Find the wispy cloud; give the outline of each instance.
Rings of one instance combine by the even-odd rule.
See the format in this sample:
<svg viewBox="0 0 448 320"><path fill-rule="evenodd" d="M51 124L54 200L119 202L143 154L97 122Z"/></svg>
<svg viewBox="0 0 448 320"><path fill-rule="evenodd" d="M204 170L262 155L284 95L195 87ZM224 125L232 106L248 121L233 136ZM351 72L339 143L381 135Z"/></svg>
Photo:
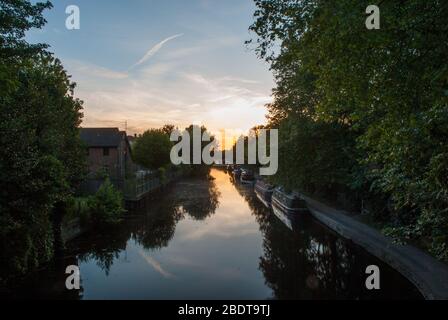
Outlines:
<svg viewBox="0 0 448 320"><path fill-rule="evenodd" d="M183 34L178 34L167 38L157 44L147 51L147 52L139 61L129 68L129 70L130 70L140 65L145 62L157 53L166 43L179 37L183 36Z"/></svg>
<svg viewBox="0 0 448 320"><path fill-rule="evenodd" d="M90 78L101 78L105 79L116 80L125 79L129 77L128 73L123 72L119 72L106 68L89 63L86 63L78 60L66 59L65 62L66 65L75 76L82 76Z"/></svg>
<svg viewBox="0 0 448 320"><path fill-rule="evenodd" d="M254 80L247 79L235 77L226 76L228 77L224 77L218 80L221 80L219 81L232 82L238 82L248 84L258 84L261 82Z"/></svg>
<svg viewBox="0 0 448 320"><path fill-rule="evenodd" d="M121 121L120 127L126 119L128 123L128 130L132 133L140 133L149 127L159 127L166 123L171 123L182 128L192 123L201 123L214 132L221 128L242 130L243 133L255 125L265 122L265 110L264 105L272 100L265 85L234 74L213 77L204 73L190 72L190 67L168 63L157 63L134 74L130 73L128 78L118 80L108 79L99 82L88 75L84 75L77 92L85 102L84 117L84 126L105 126L104 120L114 120ZM80 76L78 71L76 79Z"/></svg>

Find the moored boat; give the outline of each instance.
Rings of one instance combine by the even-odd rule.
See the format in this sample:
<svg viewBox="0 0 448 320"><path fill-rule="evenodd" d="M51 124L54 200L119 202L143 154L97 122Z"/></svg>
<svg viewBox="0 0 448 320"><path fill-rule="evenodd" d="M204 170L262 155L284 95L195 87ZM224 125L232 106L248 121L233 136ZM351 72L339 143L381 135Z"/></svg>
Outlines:
<svg viewBox="0 0 448 320"><path fill-rule="evenodd" d="M240 178L241 183L246 184L252 184L255 182L255 178L253 172L249 170L242 170Z"/></svg>
<svg viewBox="0 0 448 320"><path fill-rule="evenodd" d="M300 197L301 196L295 193L290 193L286 192L283 188L278 188L273 191L271 203L274 214L285 224L291 229L294 229L299 220L303 219L309 212L307 206L306 201Z"/></svg>
<svg viewBox="0 0 448 320"><path fill-rule="evenodd" d="M288 213L293 214L297 214L304 213L308 212L306 201L302 198L296 193L290 193L286 192L283 188L279 187L274 190L272 197L272 203L278 206L282 210Z"/></svg>
<svg viewBox="0 0 448 320"><path fill-rule="evenodd" d="M241 175L242 171L240 168L237 167L233 169L233 172L232 172L235 178L239 179Z"/></svg>
<svg viewBox="0 0 448 320"><path fill-rule="evenodd" d="M271 202L273 191L274 193L275 188L274 186L262 180L258 180L255 185L255 193L257 197L265 206L269 208L271 206Z"/></svg>

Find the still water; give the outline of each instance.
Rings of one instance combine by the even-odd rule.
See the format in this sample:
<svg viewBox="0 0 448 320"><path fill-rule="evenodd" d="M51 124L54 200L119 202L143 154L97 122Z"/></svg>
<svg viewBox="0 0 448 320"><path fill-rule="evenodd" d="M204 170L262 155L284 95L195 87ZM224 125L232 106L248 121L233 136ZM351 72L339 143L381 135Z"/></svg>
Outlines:
<svg viewBox="0 0 448 320"><path fill-rule="evenodd" d="M293 232L256 198L252 187L242 186L224 171L212 169L211 179L193 179L180 181L155 198L144 201L139 208L129 212L127 220L117 227L84 235L69 244L68 255L62 262L43 271L26 285L20 296L25 292L28 297L75 299L376 299L390 298L395 299L422 298L416 289L399 274L358 247L340 238L311 219ZM82 290L77 292L65 290L65 267L68 263L80 266ZM365 287L366 267L373 264L378 265L381 271L381 291L368 291Z"/></svg>

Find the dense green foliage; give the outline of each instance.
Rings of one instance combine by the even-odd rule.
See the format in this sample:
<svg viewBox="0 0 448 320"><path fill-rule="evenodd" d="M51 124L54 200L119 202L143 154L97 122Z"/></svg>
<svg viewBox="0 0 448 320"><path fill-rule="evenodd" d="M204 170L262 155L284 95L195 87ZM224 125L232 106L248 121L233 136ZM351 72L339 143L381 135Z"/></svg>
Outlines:
<svg viewBox="0 0 448 320"><path fill-rule="evenodd" d="M45 21L42 16L42 11L52 5L48 3L31 5L29 1L17 0L1 0L0 5L0 108L2 115L0 119L0 196L0 247L1 272L0 281L4 279L4 273L16 274L25 272L52 257L53 250L52 225L53 215L52 211L57 203L59 208L70 197L82 176L84 165L84 151L80 142L78 129L82 115L82 103L73 97L74 85L58 60L44 50L45 45L29 45L23 40L24 32L33 27L41 27Z"/></svg>
<svg viewBox="0 0 448 320"><path fill-rule="evenodd" d="M250 29L257 35L255 43L258 55L272 63L277 85L274 91L274 102L269 105L270 126L281 128L280 167L277 181L295 187L313 191L320 190L335 194L341 192L352 195L354 204L364 200L370 204L374 214L389 225L388 231L392 234L408 240L417 240L442 259L448 259L448 98L448 2L438 0L381 1L381 30L367 30L365 25L367 1L351 0L330 1L312 0L256 0L255 22Z"/></svg>
<svg viewBox="0 0 448 320"><path fill-rule="evenodd" d="M96 225L106 225L115 224L121 221L122 216L124 212L123 203L124 203L122 194L118 191L115 188L109 179L107 178L95 195L90 197L88 201L88 208L90 216L90 220Z"/></svg>
<svg viewBox="0 0 448 320"><path fill-rule="evenodd" d="M67 212L64 217L64 221L69 222L75 219L79 219L81 226L88 226L91 221L91 211L89 206L90 202L89 201L90 197L86 196L87 197L81 197L71 197L67 203Z"/></svg>
<svg viewBox="0 0 448 320"><path fill-rule="evenodd" d="M214 136L209 132L205 126L191 125L184 129L189 133L190 139L190 165L183 165L185 171L191 176L198 176L196 177L204 176L208 176L210 172L210 166L206 165L201 156L201 164L194 164L194 146L195 142L194 135L194 131L200 132L201 138L205 135L211 138L209 142L201 140L201 154L214 139Z"/></svg>
<svg viewBox="0 0 448 320"><path fill-rule="evenodd" d="M4 63L6 58L11 62L15 59L21 59L25 57L29 57L47 47L45 44L29 44L24 40L25 32L33 28L41 28L46 22L42 14L43 11L52 7L52 4L48 1L44 2L40 2L33 4L25 0L2 0L0 3L0 57Z"/></svg>
<svg viewBox="0 0 448 320"><path fill-rule="evenodd" d="M133 149L133 158L135 162L149 169L156 170L169 164L170 162L170 153L172 145L168 133L161 129L149 129L140 136L138 138Z"/></svg>
<svg viewBox="0 0 448 320"><path fill-rule="evenodd" d="M170 140L171 134L174 130L179 130L173 125L168 124L159 129L150 129L138 137L133 148L133 158L135 162L144 167L153 170L157 170L158 174L162 181L166 180L166 169L171 169L171 171L175 169L171 165L170 153L172 148L177 142L173 142ZM184 175L195 175L202 176L208 174L210 168L202 162L201 164L193 164L193 147L194 143L193 134L194 129L201 133L201 137L206 132L212 141L214 138L207 130L207 128L203 126L202 127L191 125L184 129L189 133L190 139L189 145L190 149L190 164L184 164L178 167L182 171ZM204 150L211 142L201 141L201 150Z"/></svg>

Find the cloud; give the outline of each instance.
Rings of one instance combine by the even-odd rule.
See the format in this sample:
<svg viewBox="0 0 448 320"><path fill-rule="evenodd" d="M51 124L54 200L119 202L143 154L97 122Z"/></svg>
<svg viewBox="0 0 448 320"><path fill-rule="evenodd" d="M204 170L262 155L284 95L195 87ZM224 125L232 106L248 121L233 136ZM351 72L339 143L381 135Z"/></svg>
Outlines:
<svg viewBox="0 0 448 320"><path fill-rule="evenodd" d="M82 62L77 60L72 60L68 59L64 61L67 67L74 76L78 77L97 78L101 78L113 80L125 79L129 77L128 73L114 71L106 68L89 63Z"/></svg>
<svg viewBox="0 0 448 320"><path fill-rule="evenodd" d="M272 99L268 94L268 90L263 88L260 84L254 84L250 81L230 81L234 75L221 75L221 77L211 77L205 74L178 70L176 65L162 64L155 64L150 68L118 81L112 80L90 83L82 82L77 91L81 99L85 101L84 126L104 126L107 120L122 122L114 124L122 127L126 119L130 133L140 133L146 129L153 127L159 127L166 123L171 123L182 128L192 123L201 123L207 126L213 132L223 128L240 130L244 132L255 125L265 123L265 110L264 105Z"/></svg>
<svg viewBox="0 0 448 320"><path fill-rule="evenodd" d="M227 76L220 79L218 80L225 82L238 82L246 84L259 84L260 82L255 80L251 80L242 78L234 77Z"/></svg>
<svg viewBox="0 0 448 320"><path fill-rule="evenodd" d="M169 60L139 67L139 72L118 72L89 63L69 59L67 65L69 73L73 74L73 80L79 84L75 94L84 101L84 121L83 126L118 126L123 129L126 120L129 134L138 133L152 127L159 127L167 123L171 123L182 128L192 123L200 123L205 125L213 132L218 132L221 128L238 130L244 132L255 125L265 123L265 109L264 105L273 100L270 96L270 84L257 78L237 72L222 72L213 75L191 64L187 65L183 62Z"/></svg>
<svg viewBox="0 0 448 320"><path fill-rule="evenodd" d="M128 69L130 70L140 65L145 62L157 53L166 43L179 37L183 36L183 34L179 34L172 36L165 39L154 46L135 64Z"/></svg>
<svg viewBox="0 0 448 320"><path fill-rule="evenodd" d="M157 64L153 64L148 67L143 69L142 72L144 76L153 77L160 76L165 74L169 74L175 69L176 65L175 63L155 63Z"/></svg>

